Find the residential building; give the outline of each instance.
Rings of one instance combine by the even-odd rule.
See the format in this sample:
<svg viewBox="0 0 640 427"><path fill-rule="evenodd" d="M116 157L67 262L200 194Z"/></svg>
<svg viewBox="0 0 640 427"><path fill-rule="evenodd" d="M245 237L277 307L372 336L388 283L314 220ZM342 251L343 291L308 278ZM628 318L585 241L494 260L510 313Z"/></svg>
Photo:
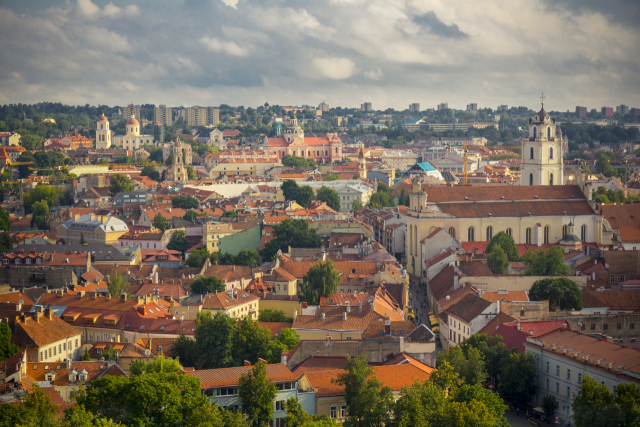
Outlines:
<svg viewBox="0 0 640 427"><path fill-rule="evenodd" d="M148 203L147 195L147 191L136 191L132 192L123 192L119 193L113 197L113 208L124 208L125 205L144 205Z"/></svg>
<svg viewBox="0 0 640 427"><path fill-rule="evenodd" d="M9 158L11 162L13 162L17 161L20 156L26 152L25 148L21 146L8 146L3 148L4 152L6 153Z"/></svg>
<svg viewBox="0 0 640 427"><path fill-rule="evenodd" d="M18 346L21 351L26 351L27 362L52 362L68 359L78 361L81 357L80 351L81 341L81 333L54 314L51 308L44 309L40 306L35 308L35 312L27 313L22 313L15 320L12 337L12 343Z"/></svg>
<svg viewBox="0 0 640 427"><path fill-rule="evenodd" d="M111 136L112 132L109 128L109 121L107 117L103 114L98 118L96 130L96 149L109 149L112 143L111 140Z"/></svg>
<svg viewBox="0 0 640 427"><path fill-rule="evenodd" d="M484 129L488 127L494 127L497 131L499 127L497 122L467 122L465 123L469 128L480 129Z"/></svg>
<svg viewBox="0 0 640 427"><path fill-rule="evenodd" d="M577 106L576 107L576 114L578 117L579 118L586 118L587 116L587 107Z"/></svg>
<svg viewBox="0 0 640 427"><path fill-rule="evenodd" d="M156 265L160 267L169 268L180 268L182 261L182 255L180 251L164 249L158 250L143 250L142 252L143 262L148 265Z"/></svg>
<svg viewBox="0 0 640 427"><path fill-rule="evenodd" d="M66 221L59 226L56 231L58 239L63 239L65 243L78 243L82 240L88 243L104 243L114 245L118 245L118 238L129 230L125 222L117 218L109 216L103 216L92 214L87 214L83 215L77 215L72 219Z"/></svg>
<svg viewBox="0 0 640 427"><path fill-rule="evenodd" d="M43 274L37 270L40 268L64 268L69 271L73 271L78 276L82 275L91 265L91 256L85 251L79 253L68 250L61 250L57 253L55 251L48 252L46 246L38 245L26 246L19 246L0 255L2 265L11 269L18 269L23 268L31 270L31 274L36 278L38 276L44 278ZM24 250L29 247L32 249Z"/></svg>
<svg viewBox="0 0 640 427"><path fill-rule="evenodd" d="M387 167L395 169L397 171L406 171L410 168L417 163L421 161L422 157L421 153L416 153L412 151L406 151L386 150L380 160Z"/></svg>
<svg viewBox="0 0 640 427"><path fill-rule="evenodd" d="M361 111L368 112L372 111L372 103L370 102L366 102L361 104Z"/></svg>
<svg viewBox="0 0 640 427"><path fill-rule="evenodd" d="M602 107L601 110L601 114L605 115L603 116L613 117L613 108L611 107Z"/></svg>
<svg viewBox="0 0 640 427"><path fill-rule="evenodd" d="M84 148L92 148L93 144L93 140L89 139L78 133L74 134L67 135L60 139L60 142L67 145L68 149L73 150Z"/></svg>
<svg viewBox="0 0 640 427"><path fill-rule="evenodd" d="M323 100L323 102L319 104L318 109L319 111L324 112L328 112L330 109L329 104L326 104Z"/></svg>
<svg viewBox="0 0 640 427"><path fill-rule="evenodd" d="M219 109L210 106L206 107L193 106L186 108L185 117L186 123L190 126L217 126L219 123Z"/></svg>
<svg viewBox="0 0 640 427"><path fill-rule="evenodd" d="M258 305L260 298L241 289L229 289L231 290L206 295L201 302L196 304L201 305L202 309L211 311L214 315L218 312L222 312L233 318L242 319L248 316L256 321L258 317Z"/></svg>
<svg viewBox="0 0 640 427"><path fill-rule="evenodd" d="M640 386L640 369L640 354L636 349L614 343L610 337L598 334L584 334L563 328L552 331L537 337L527 337L524 350L535 358L538 371L537 383L539 392L532 399L533 406L540 406L544 395L554 396L559 401L558 415L562 421L571 421L573 394L577 394L583 378L588 375L614 393L618 385L624 383L634 383Z"/></svg>
<svg viewBox="0 0 640 427"><path fill-rule="evenodd" d="M348 117L340 116L334 116L332 119L336 126L341 127L346 127L348 124Z"/></svg>
<svg viewBox="0 0 640 427"><path fill-rule="evenodd" d="M140 134L140 125L138 120L132 115L126 124L126 135L117 135L113 136L113 145L123 149L134 151L140 148L144 148L145 144L152 146L154 145L154 135L148 135Z"/></svg>
<svg viewBox="0 0 640 427"><path fill-rule="evenodd" d="M420 111L420 104L418 103L413 103L409 104L409 111L415 113L421 112Z"/></svg>
<svg viewBox="0 0 640 427"><path fill-rule="evenodd" d="M246 375L252 370L251 362L245 361L244 366L220 369L198 370L186 373L199 379L201 383L202 394L210 398L212 403L231 411L241 411L242 404L239 394L240 377ZM316 396L314 392L300 390L297 379L285 364L267 364L261 358L259 361L266 364L267 376L277 387L277 393L273 403L274 407L273 418L269 425L276 427L284 427L284 420L286 413L284 402L291 398L296 398L308 415L315 415Z"/></svg>
<svg viewBox="0 0 640 427"><path fill-rule="evenodd" d="M164 126L172 126L173 120L173 115L172 108L165 105L160 105L154 108L154 124L160 124Z"/></svg>
<svg viewBox="0 0 640 427"><path fill-rule="evenodd" d="M402 124L402 125L406 130L410 132L417 131L421 129L421 124L425 123L423 119L414 119L409 121Z"/></svg>
<svg viewBox="0 0 640 427"><path fill-rule="evenodd" d="M463 298L440 313L441 342L445 348L450 348L463 342L471 336L476 334L488 324L500 311L500 300L491 302L476 294L466 293Z"/></svg>
<svg viewBox="0 0 640 427"><path fill-rule="evenodd" d="M121 115L123 118L130 118L132 117L138 120L142 120L140 107L139 105L137 106L133 104L129 104L125 107L121 107L120 109Z"/></svg>
<svg viewBox="0 0 640 427"><path fill-rule="evenodd" d="M130 231L121 235L118 239L118 245L120 248L131 247L136 245L140 246L141 251L152 250L162 250L166 248L176 230L177 229L170 229L163 231L156 229L143 232Z"/></svg>
<svg viewBox="0 0 640 427"><path fill-rule="evenodd" d="M497 111L507 111L508 109L508 105L500 105L497 107Z"/></svg>
<svg viewBox="0 0 640 427"><path fill-rule="evenodd" d="M21 135L15 132L3 132L1 133L0 134L0 143L4 146L18 146L20 145L20 141Z"/></svg>
<svg viewBox="0 0 640 427"><path fill-rule="evenodd" d="M109 187L101 187L95 188L91 187L80 198L82 205L78 206L89 207L101 207L108 203L111 198L110 195L110 191Z"/></svg>
<svg viewBox="0 0 640 427"><path fill-rule="evenodd" d="M235 232L231 223L205 223L203 226L203 246L210 252L218 252L219 250L220 240L227 236L234 234Z"/></svg>
<svg viewBox="0 0 640 427"><path fill-rule="evenodd" d="M466 111L471 112L477 112L478 108L477 107L477 103L471 103L466 106Z"/></svg>
<svg viewBox="0 0 640 427"><path fill-rule="evenodd" d="M449 108L448 105L448 103L442 103L437 105L437 110L444 110Z"/></svg>
<svg viewBox="0 0 640 427"><path fill-rule="evenodd" d="M616 107L616 113L623 115L629 114L630 110L629 106L625 105L621 105Z"/></svg>

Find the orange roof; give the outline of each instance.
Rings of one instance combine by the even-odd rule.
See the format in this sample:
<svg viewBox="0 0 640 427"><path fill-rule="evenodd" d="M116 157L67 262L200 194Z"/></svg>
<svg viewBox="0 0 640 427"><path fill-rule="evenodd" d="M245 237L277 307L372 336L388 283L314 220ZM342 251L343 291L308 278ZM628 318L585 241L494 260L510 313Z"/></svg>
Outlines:
<svg viewBox="0 0 640 427"><path fill-rule="evenodd" d="M383 386L389 386L393 391L398 391L405 387L412 387L415 381L423 382L429 380L432 370L427 373L424 369L420 369L413 364L409 363L403 363L405 364L376 366L372 368L377 379L382 382ZM331 382L346 371L344 370L333 370L329 371L309 372L305 374L312 388L318 387L317 397L344 396L344 386Z"/></svg>
<svg viewBox="0 0 640 427"><path fill-rule="evenodd" d="M241 367L224 368L220 369L196 370L187 374L200 379L202 389L239 386L240 377L247 374L252 368L251 366L239 366ZM270 364L266 365L267 373L267 377L274 382L293 382L297 380L294 374L282 363Z"/></svg>
<svg viewBox="0 0 640 427"><path fill-rule="evenodd" d="M0 303L12 303L16 304L22 300L24 304L33 304L33 301L28 298L24 293L20 292L10 292L8 293L0 294Z"/></svg>
<svg viewBox="0 0 640 427"><path fill-rule="evenodd" d="M504 299L510 302L517 301L521 302L524 301L529 301L528 295L526 291L499 291L497 292L485 292L482 294L482 298L488 301L494 302L500 300Z"/></svg>

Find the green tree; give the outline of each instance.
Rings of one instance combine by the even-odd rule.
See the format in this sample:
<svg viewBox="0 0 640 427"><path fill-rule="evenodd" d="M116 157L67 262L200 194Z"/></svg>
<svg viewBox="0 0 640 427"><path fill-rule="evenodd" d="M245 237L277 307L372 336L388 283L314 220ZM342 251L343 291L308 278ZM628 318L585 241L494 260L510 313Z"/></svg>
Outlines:
<svg viewBox="0 0 640 427"><path fill-rule="evenodd" d="M198 313L196 320L196 331L195 335L197 346L198 359L195 366L201 369L205 369L222 368L234 366L234 343L238 333L237 322L222 312L218 312L213 317L210 311Z"/></svg>
<svg viewBox="0 0 640 427"><path fill-rule="evenodd" d="M359 210L363 208L363 205L360 199L359 199L352 201L352 212L358 211Z"/></svg>
<svg viewBox="0 0 640 427"><path fill-rule="evenodd" d="M12 222L8 213L1 207L0 208L0 229L4 230L6 232L11 232L12 230Z"/></svg>
<svg viewBox="0 0 640 427"><path fill-rule="evenodd" d="M274 400L277 394L277 387L269 377L268 379L266 365L260 361L246 374L241 376L239 382L239 395L242 402L243 411L254 427L267 427L273 418L274 404Z"/></svg>
<svg viewBox="0 0 640 427"><path fill-rule="evenodd" d="M503 250L501 246L498 245L493 248L492 252L487 255L487 265L491 270L495 274L506 274L508 270L509 263L506 255Z"/></svg>
<svg viewBox="0 0 640 427"><path fill-rule="evenodd" d="M20 145L28 151L34 151L40 148L43 142L43 137L38 135L30 134L24 134L26 135L21 135L20 140Z"/></svg>
<svg viewBox="0 0 640 427"><path fill-rule="evenodd" d="M253 249L249 250L245 250L243 247L237 255L226 253L219 255L219 261L220 265L228 265L251 266L257 266L259 263L259 255L257 251Z"/></svg>
<svg viewBox="0 0 640 427"><path fill-rule="evenodd" d="M296 195L296 202L300 205L305 208L309 206L312 202L314 200L315 194L313 190L310 186L309 185L298 187Z"/></svg>
<svg viewBox="0 0 640 427"><path fill-rule="evenodd" d="M493 252L494 248L500 246L510 262L514 262L520 259L518 250L516 246L513 238L505 232L501 231L494 235L485 249L485 253L488 255Z"/></svg>
<svg viewBox="0 0 640 427"><path fill-rule="evenodd" d="M286 410L285 426L290 427L302 427L311 421L311 417L307 413L302 407L297 398L291 397L285 401L284 406Z"/></svg>
<svg viewBox="0 0 640 427"><path fill-rule="evenodd" d="M81 244L85 244L86 242L84 236L84 232L81 232L79 243Z"/></svg>
<svg viewBox="0 0 640 427"><path fill-rule="evenodd" d="M411 388L405 387L401 390L400 398L396 402L394 410L394 418L395 424L399 427L424 427L439 426L441 415L444 411L447 405L447 399L443 388L436 383L429 380L423 384L415 382Z"/></svg>
<svg viewBox="0 0 640 427"><path fill-rule="evenodd" d="M0 361L6 360L18 352L19 348L14 344L11 343L12 335L11 329L7 323L0 323Z"/></svg>
<svg viewBox="0 0 640 427"><path fill-rule="evenodd" d="M449 362L444 359L437 363L438 369L430 375L429 381L443 390L449 390L452 394L455 393L458 388L461 387L464 381Z"/></svg>
<svg viewBox="0 0 640 427"><path fill-rule="evenodd" d="M196 180L197 178L197 176L195 170L190 166L186 166L185 170L186 169L189 181L190 180Z"/></svg>
<svg viewBox="0 0 640 427"><path fill-rule="evenodd" d="M130 283L123 278L120 272L116 270L113 274L107 277L107 285L110 295L114 297L119 298L123 293L128 291Z"/></svg>
<svg viewBox="0 0 640 427"><path fill-rule="evenodd" d="M107 418L97 417L93 414L85 409L82 405L75 405L65 410L64 415L60 420L59 425L61 427L115 427L122 426L122 424L113 422L113 421Z"/></svg>
<svg viewBox="0 0 640 427"><path fill-rule="evenodd" d="M459 346L455 346L446 351L439 354L437 358L437 368L445 361L449 363L464 382L469 385L482 385L486 381L487 375L485 368L485 363L482 355L479 350L469 346L466 357L463 351Z"/></svg>
<svg viewBox="0 0 640 427"><path fill-rule="evenodd" d="M505 360L501 375L501 381L499 385L499 391L506 399L520 404L524 404L530 400L532 395L536 393L537 387L535 380L537 375L536 362L532 354L524 353L511 352Z"/></svg>
<svg viewBox="0 0 640 427"><path fill-rule="evenodd" d="M172 165L174 162L174 155L171 153L165 161L165 165L168 166Z"/></svg>
<svg viewBox="0 0 640 427"><path fill-rule="evenodd" d="M132 364L130 371L132 375L138 375L156 373L173 373L180 372L182 367L178 360L164 357L164 355L161 351L160 354L148 362L138 366L134 369Z"/></svg>
<svg viewBox="0 0 640 427"><path fill-rule="evenodd" d="M152 225L157 229L164 231L169 228L169 226L166 221L163 215L159 212L154 216L153 224Z"/></svg>
<svg viewBox="0 0 640 427"><path fill-rule="evenodd" d="M259 316L258 320L261 322L283 322L292 323L293 319L289 317L287 317L284 311L275 309L260 309L259 312Z"/></svg>
<svg viewBox="0 0 640 427"><path fill-rule="evenodd" d="M299 187L296 182L297 181L291 180L286 180L281 186L282 191L284 196L286 200L293 201L297 200L297 195Z"/></svg>
<svg viewBox="0 0 640 427"><path fill-rule="evenodd" d="M236 212L232 210L231 211L227 211L223 213L221 217L226 217L236 216L240 215Z"/></svg>
<svg viewBox="0 0 640 427"><path fill-rule="evenodd" d="M170 241L167 245L167 249L179 251L184 255L185 251L189 248L189 243L185 236L185 232L182 230L176 230L172 235Z"/></svg>
<svg viewBox="0 0 640 427"><path fill-rule="evenodd" d="M198 378L190 375L179 375L163 373L154 373L145 375L136 375L131 377L107 375L92 381L91 386L80 390L75 394L77 403L96 415L113 419L113 421L132 426L159 426L166 427L186 424L196 409L209 405L208 398L201 393L201 384Z"/></svg>
<svg viewBox="0 0 640 427"><path fill-rule="evenodd" d="M497 394L479 385L463 385L456 393L453 399L456 402L471 404L473 400L483 403L491 414L495 422L492 426L499 427L507 425L507 421L504 415L507 408L502 398Z"/></svg>
<svg viewBox="0 0 640 427"><path fill-rule="evenodd" d="M207 405L197 407L193 412L190 417L184 425L186 427L249 427L248 421L247 423L242 412L234 412L221 408L214 404L209 404Z"/></svg>
<svg viewBox="0 0 640 427"><path fill-rule="evenodd" d="M160 179L160 173L159 173L154 165L145 165L142 169L140 175L141 176L145 176L155 181L159 181Z"/></svg>
<svg viewBox="0 0 640 427"><path fill-rule="evenodd" d="M191 291L197 293L203 294L208 293L214 293L225 290L225 286L223 282L218 278L214 276L209 276L205 277L199 277L192 283L191 287Z"/></svg>
<svg viewBox="0 0 640 427"><path fill-rule="evenodd" d="M188 210L183 217L184 220L191 222L195 224L197 223L198 217L197 213L193 210Z"/></svg>
<svg viewBox="0 0 640 427"><path fill-rule="evenodd" d="M0 427L12 427L16 426L35 427L57 427L58 423L56 419L56 415L58 408L51 400L48 394L45 393L34 383L27 394L23 399L21 405L4 404L0 406Z"/></svg>
<svg viewBox="0 0 640 427"><path fill-rule="evenodd" d="M172 357L178 359L180 363L184 366L191 367L195 367L198 356L197 344L195 340L188 337L182 332L179 337L174 341L172 352Z"/></svg>
<svg viewBox="0 0 640 427"><path fill-rule="evenodd" d="M501 336L492 336L490 337L485 334L474 334L459 345L466 357L470 348L475 348L482 354L485 364L485 368L490 379L497 386L505 357L508 355L508 351L503 341Z"/></svg>
<svg viewBox="0 0 640 427"><path fill-rule="evenodd" d="M409 206L410 202L410 199L408 194L404 188L402 188L400 194L398 202L399 205L405 206Z"/></svg>
<svg viewBox="0 0 640 427"><path fill-rule="evenodd" d="M350 427L362 426L371 427L382 427L391 423L391 412L394 406L393 393L391 387L385 386L376 378L372 368L368 364L365 353L361 353L357 358L347 358L346 373L340 374L331 381L345 388L346 405L348 410L348 416L343 425Z"/></svg>
<svg viewBox="0 0 640 427"><path fill-rule="evenodd" d="M327 205L336 211L340 211L340 199L338 193L334 189L323 186L317 191L316 200L326 202Z"/></svg>
<svg viewBox="0 0 640 427"><path fill-rule="evenodd" d="M130 156L126 155L120 155L114 159L114 163L119 164L129 164L134 163L134 159Z"/></svg>
<svg viewBox="0 0 640 427"><path fill-rule="evenodd" d="M110 176L109 193L112 197L122 192L130 192L134 190L134 183L129 176L121 174L114 174Z"/></svg>
<svg viewBox="0 0 640 427"><path fill-rule="evenodd" d="M201 249L197 249L192 251L187 259L186 258L185 264L189 267L195 268L199 268L203 267L206 260L210 258L210 254L206 248Z"/></svg>
<svg viewBox="0 0 640 427"><path fill-rule="evenodd" d="M314 159L309 159L295 156L285 155L282 160L282 165L289 167L294 167L298 169L302 167L315 167L316 163Z"/></svg>
<svg viewBox="0 0 640 427"><path fill-rule="evenodd" d="M549 249L541 249L534 251L529 249L523 257L523 261L529 266L522 275L529 276L565 276L569 274L570 270L569 266L564 263L564 254L562 250L559 246L554 246Z"/></svg>
<svg viewBox="0 0 640 427"><path fill-rule="evenodd" d="M86 347L85 352L83 355L83 361L90 361L91 359L88 351L88 347L87 349Z"/></svg>
<svg viewBox="0 0 640 427"><path fill-rule="evenodd" d="M558 408L559 404L556 398L552 395L545 395L542 400L541 406L544 411L545 415L548 419L552 419Z"/></svg>
<svg viewBox="0 0 640 427"><path fill-rule="evenodd" d="M580 289L575 282L567 278L549 278L536 281L532 286L529 293L531 301L543 301L548 300L551 306L559 306L561 310L571 310L578 311L583 308L582 293Z"/></svg>
<svg viewBox="0 0 640 427"><path fill-rule="evenodd" d="M322 181L332 181L341 179L339 174L332 173L322 178Z"/></svg>
<svg viewBox="0 0 640 427"><path fill-rule="evenodd" d="M334 266L331 260L321 261L309 269L303 278L303 283L301 287L302 295L301 300L310 305L318 305L321 296L328 296L337 292L340 281L340 272Z"/></svg>
<svg viewBox="0 0 640 427"><path fill-rule="evenodd" d="M111 344L108 349L103 351L100 357L105 359L103 360L109 361L113 361L117 360L118 352Z"/></svg>
<svg viewBox="0 0 640 427"><path fill-rule="evenodd" d="M602 427L614 425L618 425L616 421L618 413L615 406L615 400L614 396L605 385L601 384L592 377L588 375L584 375L580 386L572 401L572 418L576 427Z"/></svg>
<svg viewBox="0 0 640 427"><path fill-rule="evenodd" d="M172 205L174 208L191 209L195 209L199 207L199 201L195 197L189 196L177 196L172 199Z"/></svg>
<svg viewBox="0 0 640 427"><path fill-rule="evenodd" d="M265 360L269 363L279 363L282 351L286 349L280 342L271 339L269 330L263 328L249 316L246 316L239 326L233 345L234 363L238 366L242 365L245 360L255 364L259 358Z"/></svg>
<svg viewBox="0 0 640 427"><path fill-rule="evenodd" d="M273 225L273 238L266 243L264 249L259 252L263 260L268 261L273 260L278 250L287 251L289 246L297 248L321 248L321 239L316 230L309 227L309 225L304 219L286 219L279 224Z"/></svg>

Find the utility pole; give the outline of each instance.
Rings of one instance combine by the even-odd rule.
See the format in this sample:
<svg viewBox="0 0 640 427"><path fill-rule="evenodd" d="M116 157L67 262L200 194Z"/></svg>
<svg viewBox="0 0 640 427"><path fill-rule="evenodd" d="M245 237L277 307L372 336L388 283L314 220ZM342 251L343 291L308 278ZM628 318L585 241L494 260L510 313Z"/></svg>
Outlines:
<svg viewBox="0 0 640 427"><path fill-rule="evenodd" d="M463 149L464 153L463 171L464 175L463 185L467 185L468 183L468 177L467 179L468 173L467 153L467 141L465 137Z"/></svg>

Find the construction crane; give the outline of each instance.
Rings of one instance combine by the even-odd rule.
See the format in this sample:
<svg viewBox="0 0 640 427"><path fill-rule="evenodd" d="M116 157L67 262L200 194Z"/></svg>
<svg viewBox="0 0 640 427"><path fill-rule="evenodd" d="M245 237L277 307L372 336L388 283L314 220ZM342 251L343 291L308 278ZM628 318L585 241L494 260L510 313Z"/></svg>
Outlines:
<svg viewBox="0 0 640 427"><path fill-rule="evenodd" d="M467 151L467 141L465 138L463 148L464 153L463 168L463 172L464 176L463 185L467 185L468 183L468 172Z"/></svg>

